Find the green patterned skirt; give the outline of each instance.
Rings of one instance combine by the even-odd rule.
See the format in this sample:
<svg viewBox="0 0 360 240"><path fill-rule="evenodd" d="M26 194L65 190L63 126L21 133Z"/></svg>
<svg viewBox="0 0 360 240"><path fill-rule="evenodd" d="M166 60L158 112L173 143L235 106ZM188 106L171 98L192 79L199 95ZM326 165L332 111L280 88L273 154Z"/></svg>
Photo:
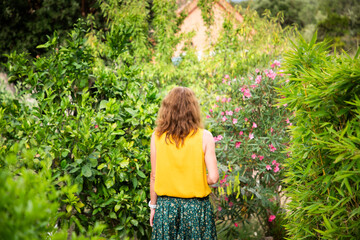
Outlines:
<svg viewBox="0 0 360 240"><path fill-rule="evenodd" d="M170 240L205 239L217 239L213 210L208 196L204 198L181 198L162 196L158 196L157 203L157 208L155 212L153 229L152 230L152 240L162 240L166 239Z"/></svg>

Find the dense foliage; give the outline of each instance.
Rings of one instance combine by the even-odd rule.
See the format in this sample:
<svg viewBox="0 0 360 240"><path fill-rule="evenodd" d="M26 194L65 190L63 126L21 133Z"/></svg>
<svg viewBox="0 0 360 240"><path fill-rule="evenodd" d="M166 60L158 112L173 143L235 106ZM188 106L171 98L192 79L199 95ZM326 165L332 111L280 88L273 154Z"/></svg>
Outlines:
<svg viewBox="0 0 360 240"><path fill-rule="evenodd" d="M344 55L329 55L328 44L322 42L316 44L316 34L312 40L309 44L302 39L285 56L285 68L290 80L286 87L279 89L284 98L280 101L284 104L288 104L288 108L294 112L296 124L290 128L291 138L291 144L289 150L291 157L286 160L287 173L284 181L289 186L284 190L291 199L288 205L288 222L286 226L291 239L358 239L360 235L360 191L359 187L360 179L360 124L360 97L360 69L359 50L354 58Z"/></svg>
<svg viewBox="0 0 360 240"><path fill-rule="evenodd" d="M255 10L260 14L269 11L271 16L277 16L280 12L283 19L282 26L296 25L303 34L306 39L310 40L314 32L318 30L319 41L326 39L331 40L332 48L340 48L355 53L359 44L360 34L360 2L357 0L306 0L302 1L296 0L247 0L236 3L244 8L249 7Z"/></svg>
<svg viewBox="0 0 360 240"><path fill-rule="evenodd" d="M138 68L124 65L108 67L100 63L95 63L92 51L84 38L85 31L79 26L70 35L65 45L59 45L56 35L42 46L51 50L51 54L45 57L35 58L30 61L23 55L12 54L8 56L7 68L9 72L9 82L15 83L20 97L24 97L27 101L32 100L33 104L28 106L19 102L3 102L4 120L8 126L1 129L1 140L3 145L1 153L2 159L6 157L11 146L20 141L35 151L31 153L36 157L33 164L40 163L50 156L53 178L69 175L72 183L79 187L75 193L64 196L61 200L61 209L64 213L59 226L70 224L70 228L83 233L100 221L108 225L106 236L136 236L147 238L147 211L148 173L150 166L148 159L148 146L158 106L157 91L151 83L143 83L138 79L139 72Z"/></svg>
<svg viewBox="0 0 360 240"><path fill-rule="evenodd" d="M98 22L103 21L101 16L97 15L98 7L95 0L72 1L64 0L30 0L26 1L22 0L14 0L10 1L0 1L0 53L2 54L14 51L22 52L27 51L34 57L39 54L45 53L43 49L36 49L36 46L47 41L47 35L52 35L54 31L57 31L61 37L66 36L67 32L72 29L78 18L85 17L88 13L92 13L96 18ZM3 62L7 59L0 55L0 62Z"/></svg>

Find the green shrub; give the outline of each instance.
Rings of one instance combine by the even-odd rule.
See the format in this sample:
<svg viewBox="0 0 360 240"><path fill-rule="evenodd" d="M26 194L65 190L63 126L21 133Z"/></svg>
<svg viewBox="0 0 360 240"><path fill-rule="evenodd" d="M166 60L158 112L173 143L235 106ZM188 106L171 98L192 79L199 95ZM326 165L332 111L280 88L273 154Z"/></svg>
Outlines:
<svg viewBox="0 0 360 240"><path fill-rule="evenodd" d="M360 192L359 188L360 180L360 98L360 69L359 50L356 56L352 58L345 54L341 55L329 55L328 46L325 42L316 43L316 34L312 40L308 43L301 38L285 56L285 68L290 75L290 81L286 87L279 90L285 98L280 101L284 104L288 104L288 108L295 113L296 124L290 128L291 144L289 150L291 157L286 160L287 177L284 181L288 186L285 190L287 196L292 198L287 207L288 211L286 227L291 239L360 239Z"/></svg>
<svg viewBox="0 0 360 240"><path fill-rule="evenodd" d="M78 193L64 196L60 199L62 215L58 227L68 226L70 233L73 228L77 232L84 233L90 228L94 227L96 222L105 223L108 227L104 232L104 236L111 237L137 236L139 238L147 238L150 230L148 219L147 194L149 190L149 142L159 103L156 90L151 83L141 82L138 77L140 73L139 69L133 66L106 66L95 61L93 52L84 38L85 31L79 26L71 33L64 46L59 45L56 35L45 44L40 46L50 49L51 55L27 61L23 55L12 54L8 56L7 70L9 71L9 82L15 83L21 96L26 94L34 100L34 105L23 109L16 107L12 104L5 106L4 121L9 125L1 131L2 143L8 148L19 140L30 148L37 148L36 160L42 163L45 158L49 158L54 177L69 175L73 183L78 186ZM7 154L5 149L2 156Z"/></svg>
<svg viewBox="0 0 360 240"><path fill-rule="evenodd" d="M55 227L57 212L59 205L57 201L57 193L54 186L48 177L46 171L42 171L37 173L31 169L22 168L13 173L0 168L0 179L1 183L0 188L0 236L4 239L45 239L47 234ZM17 161L16 155L10 154L6 157L8 161ZM28 156L33 154L26 149L23 154Z"/></svg>

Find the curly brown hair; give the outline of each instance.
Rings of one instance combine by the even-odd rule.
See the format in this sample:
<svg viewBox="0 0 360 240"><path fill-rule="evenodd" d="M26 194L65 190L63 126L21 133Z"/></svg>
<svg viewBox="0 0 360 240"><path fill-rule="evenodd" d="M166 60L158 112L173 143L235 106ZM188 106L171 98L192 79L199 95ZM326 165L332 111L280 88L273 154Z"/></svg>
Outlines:
<svg viewBox="0 0 360 240"><path fill-rule="evenodd" d="M171 90L163 100L160 108L158 113L158 117L156 122L157 126L155 130L157 135L160 137L162 134L166 133L165 141L168 143L167 140L172 144L174 140L176 147L182 146L186 137L192 132L192 136L197 132L198 128L203 128L203 124L201 119L201 115L200 106L198 101L193 91L186 87L176 87Z"/></svg>

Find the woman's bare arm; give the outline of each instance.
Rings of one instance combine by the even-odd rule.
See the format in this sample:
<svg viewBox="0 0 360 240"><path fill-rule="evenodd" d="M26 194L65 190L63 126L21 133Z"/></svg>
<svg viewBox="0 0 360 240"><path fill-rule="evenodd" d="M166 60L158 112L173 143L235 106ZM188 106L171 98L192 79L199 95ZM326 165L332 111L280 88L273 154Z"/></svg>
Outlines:
<svg viewBox="0 0 360 240"><path fill-rule="evenodd" d="M208 173L207 177L207 181L209 185L212 185L218 182L219 178L219 175L217 165L217 161L215 151L215 143L214 139L212 135L209 131L205 130L204 129L203 140L203 148L205 155L205 160L206 166Z"/></svg>
<svg viewBox="0 0 360 240"><path fill-rule="evenodd" d="M154 132L151 138L150 152L151 152L150 156L151 164L150 186L150 195L151 203L152 205L156 205L157 201L157 195L154 189L155 182L156 164L156 155L155 138L155 134ZM155 209L151 209L150 218L150 223L151 227L153 226L153 222L155 211Z"/></svg>

